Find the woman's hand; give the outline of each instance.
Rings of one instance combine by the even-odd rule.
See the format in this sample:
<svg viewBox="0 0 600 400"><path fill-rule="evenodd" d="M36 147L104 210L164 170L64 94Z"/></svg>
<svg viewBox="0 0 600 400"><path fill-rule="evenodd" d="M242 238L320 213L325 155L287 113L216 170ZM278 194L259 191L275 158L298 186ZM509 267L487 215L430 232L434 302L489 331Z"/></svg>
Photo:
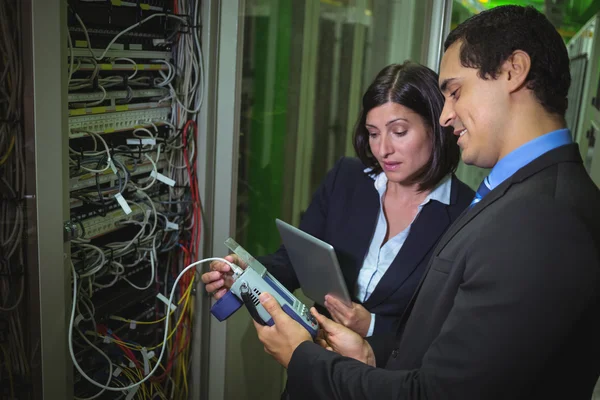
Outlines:
<svg viewBox="0 0 600 400"><path fill-rule="evenodd" d="M328 294L325 298L325 306L331 315L333 320L349 328L363 337L367 335L371 322L372 314L360 304L354 303L349 307L335 297Z"/></svg>
<svg viewBox="0 0 600 400"><path fill-rule="evenodd" d="M213 261L210 265L210 271L202 275L201 278L202 282L206 284L205 288L207 292L212 294L215 299L219 299L224 296L231 287L233 283L233 272L230 266L226 263L222 261ZM238 255L229 255L223 258L228 261L244 269L248 266L239 259Z"/></svg>

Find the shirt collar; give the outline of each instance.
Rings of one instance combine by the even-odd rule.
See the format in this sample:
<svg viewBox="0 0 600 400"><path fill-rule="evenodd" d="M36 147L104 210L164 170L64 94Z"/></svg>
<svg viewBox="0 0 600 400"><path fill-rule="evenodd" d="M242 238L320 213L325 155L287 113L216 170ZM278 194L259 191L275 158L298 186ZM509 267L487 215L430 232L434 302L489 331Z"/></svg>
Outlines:
<svg viewBox="0 0 600 400"><path fill-rule="evenodd" d="M450 205L451 189L451 174L447 174L428 195L421 204L421 206L427 204L430 200L435 200L446 205ZM372 173L372 168L368 168L363 171L368 174L374 181L374 185L381 198L386 191L388 179L383 171L378 174Z"/></svg>
<svg viewBox="0 0 600 400"><path fill-rule="evenodd" d="M488 182L491 190L495 188L517 171L535 159L546 153L558 147L572 143L571 135L569 129L560 129L543 135L532 140L526 143L514 150L498 161L491 171L488 177Z"/></svg>

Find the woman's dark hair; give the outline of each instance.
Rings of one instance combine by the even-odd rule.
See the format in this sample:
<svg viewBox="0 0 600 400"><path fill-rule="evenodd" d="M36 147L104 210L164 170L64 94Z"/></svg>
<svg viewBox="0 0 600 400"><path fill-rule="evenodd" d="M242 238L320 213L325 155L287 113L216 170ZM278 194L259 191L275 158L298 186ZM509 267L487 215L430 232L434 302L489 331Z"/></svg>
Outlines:
<svg viewBox="0 0 600 400"><path fill-rule="evenodd" d="M393 64L386 67L378 74L363 96L362 107L354 132L354 148L360 160L375 173L379 173L383 170L371 152L369 144L369 133L365 125L368 112L374 108L390 102L396 103L408 108L421 116L426 126L430 128L430 138L432 145L432 153L428 162L410 178L411 182L418 183L421 191L433 189L445 175L455 172L458 165L460 153L456 137L453 133L452 128L444 128L438 123L444 104L444 99L438 87L438 77L436 73L427 67L408 61L402 64Z"/></svg>
<svg viewBox="0 0 600 400"><path fill-rule="evenodd" d="M567 107L567 97L571 80L569 66L569 56L563 40L551 22L541 13L531 6L525 7L513 5L506 5L493 8L472 16L451 32L444 43L445 51L454 43L460 42L460 60L464 67L478 69L478 76L483 79L496 79L503 64L517 49L527 53L531 60L530 70L526 80L527 87L532 90L537 99L548 112L564 117Z"/></svg>

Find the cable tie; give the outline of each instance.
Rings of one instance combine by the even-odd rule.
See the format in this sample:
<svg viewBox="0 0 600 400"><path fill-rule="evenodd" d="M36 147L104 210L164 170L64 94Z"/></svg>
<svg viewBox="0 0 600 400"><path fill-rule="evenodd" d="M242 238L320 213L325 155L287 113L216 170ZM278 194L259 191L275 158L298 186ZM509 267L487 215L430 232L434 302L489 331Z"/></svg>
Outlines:
<svg viewBox="0 0 600 400"><path fill-rule="evenodd" d="M140 385L137 385L129 390L129 392L125 398L125 400L132 400L133 398L136 394L139 389ZM130 364L133 364L133 362L130 362ZM132 369L135 365L134 363L133 367L131 367Z"/></svg>
<svg viewBox="0 0 600 400"><path fill-rule="evenodd" d="M166 230L179 230L179 225L176 223L172 223L174 222L167 221L166 224Z"/></svg>
<svg viewBox="0 0 600 400"><path fill-rule="evenodd" d="M109 157L108 161L111 169L116 176L118 173L118 172L114 163L110 157Z"/></svg>
<svg viewBox="0 0 600 400"><path fill-rule="evenodd" d="M150 370L149 359L147 351L148 350L144 347L141 348L141 353L143 358L144 366L144 376L146 376L149 374Z"/></svg>
<svg viewBox="0 0 600 400"><path fill-rule="evenodd" d="M174 304L170 303L168 299L161 293L158 293L157 295L157 299L161 301L170 308L171 311L175 311L177 308Z"/></svg>
<svg viewBox="0 0 600 400"><path fill-rule="evenodd" d="M132 213L132 211L131 209L124 198L123 197L121 193L118 193L114 195L114 199L115 198L125 214L128 215Z"/></svg>
<svg viewBox="0 0 600 400"><path fill-rule="evenodd" d="M158 173L154 170L149 174L157 180L164 183L169 186L174 187L176 183L175 180L172 179L160 173Z"/></svg>

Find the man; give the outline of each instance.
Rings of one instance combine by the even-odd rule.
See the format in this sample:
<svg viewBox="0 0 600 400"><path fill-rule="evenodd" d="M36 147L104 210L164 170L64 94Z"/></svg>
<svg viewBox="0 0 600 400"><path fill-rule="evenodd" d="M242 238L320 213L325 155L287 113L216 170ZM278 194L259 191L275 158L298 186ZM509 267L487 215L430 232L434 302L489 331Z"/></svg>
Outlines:
<svg viewBox="0 0 600 400"><path fill-rule="evenodd" d="M267 293L260 298L275 320L272 327L256 326L266 350L288 369L288 392L291 399L590 399L600 370L600 193L584 170L577 145L572 143L564 118L570 81L568 56L564 43L549 21L532 7L504 6L480 13L459 26L446 40L439 81L446 100L440 123L454 127L465 163L493 169L480 187L471 206L449 229L437 246L427 272L396 337L387 338L371 337L368 342L323 316L317 315L327 341L317 341L333 352L314 344L304 329L288 317Z"/></svg>

